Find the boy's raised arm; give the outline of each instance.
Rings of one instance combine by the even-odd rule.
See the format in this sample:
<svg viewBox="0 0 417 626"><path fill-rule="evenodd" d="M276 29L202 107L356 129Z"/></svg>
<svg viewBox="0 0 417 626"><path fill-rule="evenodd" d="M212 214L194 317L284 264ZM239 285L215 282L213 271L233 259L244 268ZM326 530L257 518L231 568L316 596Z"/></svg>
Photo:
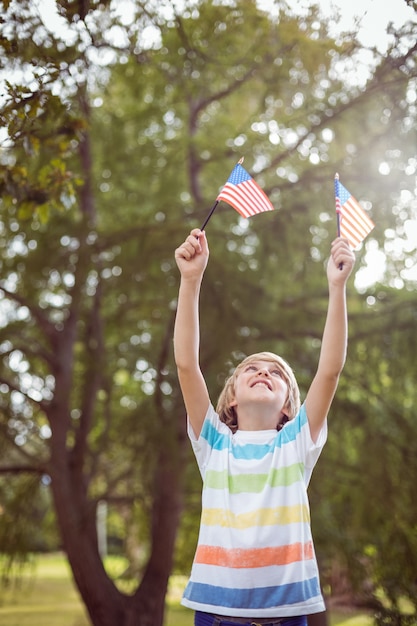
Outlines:
<svg viewBox="0 0 417 626"><path fill-rule="evenodd" d="M180 385L189 419L195 435L199 436L210 401L206 384L200 368L199 361L200 332L199 327L199 298L202 279L208 261L209 251L205 233L195 228L186 239L175 251L175 259L181 274L181 278L174 332L174 353Z"/></svg>
<svg viewBox="0 0 417 626"><path fill-rule="evenodd" d="M328 308L317 371L306 397L306 407L312 439L316 441L328 412L337 388L339 377L345 363L347 347L347 317L346 294L346 282L353 268L355 258L346 239L338 238L332 243L331 254L327 267L327 273L329 288L329 297Z"/></svg>

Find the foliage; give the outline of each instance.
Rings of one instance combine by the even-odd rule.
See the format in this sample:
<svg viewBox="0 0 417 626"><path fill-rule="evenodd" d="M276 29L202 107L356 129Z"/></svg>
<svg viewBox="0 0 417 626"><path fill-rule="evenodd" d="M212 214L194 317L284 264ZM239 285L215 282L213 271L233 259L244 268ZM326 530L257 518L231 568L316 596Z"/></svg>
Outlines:
<svg viewBox="0 0 417 626"><path fill-rule="evenodd" d="M196 539L200 484L186 439L183 410L172 359L171 342L178 278L172 252L190 228L202 223L222 183L241 155L278 210L244 222L228 207L219 207L207 227L211 253L202 296L202 363L214 400L230 368L245 354L265 347L280 353L294 365L303 394L314 375L326 307L324 263L334 231L332 180L335 170L372 212L377 227L358 254L357 285L372 250L383 254L387 269L379 284L349 289L350 354L331 417L330 441L311 483L313 518L325 586L335 591L331 573L335 561L344 567L360 599L374 602L381 588L395 609L401 596L416 598L409 551L415 550L416 517L411 505L415 475L415 426L410 414L415 401L415 277L409 272L416 260L415 246L407 239L405 224L415 218L415 35L412 24L393 34L386 56L373 51L374 70L363 80L353 70L362 66L361 47L353 36L334 41L315 6L300 19L279 2L277 19L259 10L253 1L214 3L189 1L180 12L170 3L130 2L131 13L121 12L113 2L59 2L60 30L50 30L30 2L9 3L1 41L8 58L4 69L23 79L8 82L0 118L9 131L1 152L1 298L0 352L2 471L28 474L35 482L48 476L60 539L92 621L101 624L161 623L177 528L176 571L188 570ZM129 555L139 583L132 595L121 592L105 572L98 547L95 519L98 502L106 502L113 536ZM409 480L403 481L403 462L406 457ZM381 449L392 462L380 464ZM387 568L387 552L398 565Z"/></svg>

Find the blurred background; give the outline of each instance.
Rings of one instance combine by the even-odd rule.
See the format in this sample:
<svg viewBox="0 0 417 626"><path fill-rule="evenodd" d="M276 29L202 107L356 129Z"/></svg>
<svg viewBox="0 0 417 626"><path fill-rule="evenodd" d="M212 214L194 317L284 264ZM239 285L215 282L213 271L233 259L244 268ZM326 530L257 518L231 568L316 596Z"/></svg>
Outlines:
<svg viewBox="0 0 417 626"><path fill-rule="evenodd" d="M316 369L327 302L326 261L336 228L333 182L335 172L377 225L358 250L354 274L349 281L349 356L329 418L329 439L309 485L312 523L328 610L343 606L365 610L375 624L417 624L417 509L414 502L417 471L416 379L417 375L416 3L412 0L341 2L119 0L35 1L3 1L0 109L0 552L4 581L10 584L38 554L63 551L92 625L163 624L169 578L187 575L194 552L199 520L201 480L185 433L185 414L173 364L172 333L179 279L173 252L193 227L200 226L237 161L244 156L244 165L269 196L276 210L246 220L222 202L206 227L211 253L201 300L201 360L214 403L229 372L244 355L261 349L277 352L292 364L304 396ZM124 560L117 576L105 565L111 556Z"/></svg>

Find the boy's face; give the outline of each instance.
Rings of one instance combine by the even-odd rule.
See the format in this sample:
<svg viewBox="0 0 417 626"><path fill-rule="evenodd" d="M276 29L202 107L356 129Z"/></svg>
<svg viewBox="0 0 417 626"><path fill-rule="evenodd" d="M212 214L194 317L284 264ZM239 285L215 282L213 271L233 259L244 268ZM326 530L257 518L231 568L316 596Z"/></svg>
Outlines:
<svg viewBox="0 0 417 626"><path fill-rule="evenodd" d="M231 405L236 407L237 409L241 406L256 403L270 405L271 411L275 410L277 422L271 427L276 427L276 426L283 412L288 393L288 386L285 380L283 372L279 365L275 362L264 360L254 360L245 364L239 372L235 381L234 392L234 398Z"/></svg>

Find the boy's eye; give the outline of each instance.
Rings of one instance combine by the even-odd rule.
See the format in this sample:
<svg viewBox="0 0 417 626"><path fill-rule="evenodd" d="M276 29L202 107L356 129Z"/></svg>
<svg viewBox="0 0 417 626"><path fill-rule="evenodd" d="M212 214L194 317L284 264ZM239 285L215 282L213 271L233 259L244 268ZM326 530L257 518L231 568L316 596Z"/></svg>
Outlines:
<svg viewBox="0 0 417 626"><path fill-rule="evenodd" d="M271 371L272 374L276 376L282 377L282 373L281 370L277 369L275 369Z"/></svg>
<svg viewBox="0 0 417 626"><path fill-rule="evenodd" d="M245 371L257 371L257 369L255 365L249 365L247 366Z"/></svg>

